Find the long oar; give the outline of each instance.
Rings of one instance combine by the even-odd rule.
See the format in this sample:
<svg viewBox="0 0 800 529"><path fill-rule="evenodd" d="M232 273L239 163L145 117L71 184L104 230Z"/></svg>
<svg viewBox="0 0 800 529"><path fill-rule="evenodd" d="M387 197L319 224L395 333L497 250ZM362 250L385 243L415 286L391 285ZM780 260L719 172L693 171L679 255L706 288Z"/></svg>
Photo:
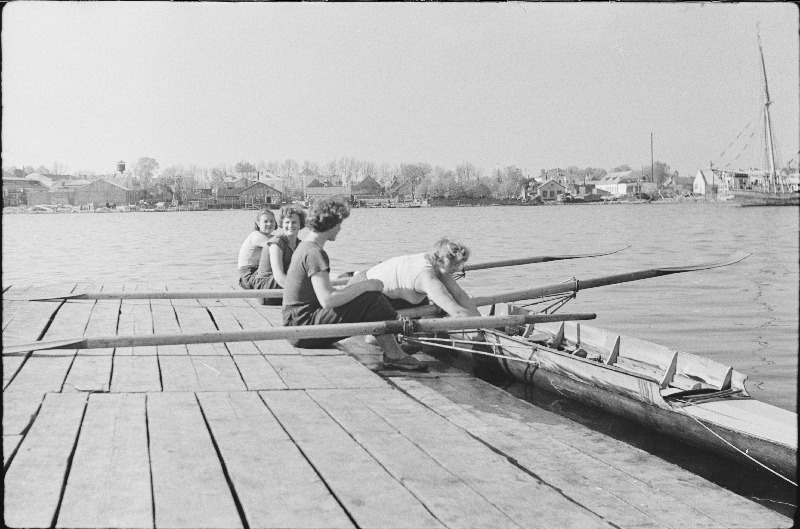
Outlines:
<svg viewBox="0 0 800 529"><path fill-rule="evenodd" d="M609 255L620 252L631 247L627 246L616 250L606 252L589 254L565 255L541 256L530 257L486 262L482 263L467 264L463 267L463 271L470 271L513 266L563 260L597 257Z"/></svg>
<svg viewBox="0 0 800 529"><path fill-rule="evenodd" d="M627 246L616 250L606 252L586 254L559 255L545 256L536 256L504 260L490 261L482 263L466 264L462 269L463 272L488 269L523 265L562 260L597 257L609 255L620 252L631 247ZM347 283L352 276L352 272L346 277L341 277L331 281L333 285L342 285Z"/></svg>
<svg viewBox="0 0 800 529"><path fill-rule="evenodd" d="M241 298L282 298L283 289L259 290L201 291L167 291L153 292L133 291L127 292L117 291L73 293L57 294L31 298L24 298L8 297L3 299L17 301L44 301L69 300L122 300L145 299L218 299ZM620 252L631 246L629 246L612 251L599 253L568 255L537 256L464 265L464 271L470 271L562 260L595 257L608 255ZM349 277L334 279L330 282L334 285L344 285L349 281Z"/></svg>
<svg viewBox="0 0 800 529"><path fill-rule="evenodd" d="M577 280L524 290L515 291L491 296L472 298L477 306L484 306L500 303L506 303L532 299L587 289L679 273L703 270L726 266L739 262L752 254L744 252L737 252L724 259L702 264L674 267L665 267L606 276L583 280ZM421 307L397 311L402 315L412 318L435 315L440 311L439 307L432 305Z"/></svg>
<svg viewBox="0 0 800 529"><path fill-rule="evenodd" d="M324 338L342 338L359 335L406 334L495 327L557 321L586 320L595 319L596 315L592 313L578 313L580 314L519 315L430 319L422 320L393 320L345 324L335 324L289 327L281 327L259 330L226 331L193 333L171 333L165 334L83 337L50 341L43 341L3 347L3 355L26 353L32 351L55 349L86 349L209 343L291 339Z"/></svg>

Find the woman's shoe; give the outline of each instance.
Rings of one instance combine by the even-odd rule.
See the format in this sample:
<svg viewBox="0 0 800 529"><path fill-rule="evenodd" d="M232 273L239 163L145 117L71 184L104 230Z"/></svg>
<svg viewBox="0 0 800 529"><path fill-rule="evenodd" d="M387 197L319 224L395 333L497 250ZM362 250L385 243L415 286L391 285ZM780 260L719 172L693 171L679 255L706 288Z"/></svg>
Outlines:
<svg viewBox="0 0 800 529"><path fill-rule="evenodd" d="M388 358L384 356L383 360L384 368L387 369L391 369L407 371L426 371L429 365L425 362L421 362L412 356L408 356L398 359Z"/></svg>

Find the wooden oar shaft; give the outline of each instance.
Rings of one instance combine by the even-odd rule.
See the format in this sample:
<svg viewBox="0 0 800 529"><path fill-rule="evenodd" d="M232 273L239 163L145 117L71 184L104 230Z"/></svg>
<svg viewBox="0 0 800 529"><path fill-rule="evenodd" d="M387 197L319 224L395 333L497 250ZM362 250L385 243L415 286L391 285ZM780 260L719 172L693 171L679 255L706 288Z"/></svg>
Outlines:
<svg viewBox="0 0 800 529"><path fill-rule="evenodd" d="M481 263L467 264L463 267L464 272L469 271L515 266L553 261L595 257L613 254L629 248L629 246L623 248L607 252L590 254L568 255L537 256L494 261Z"/></svg>
<svg viewBox="0 0 800 529"><path fill-rule="evenodd" d="M632 272L582 280L578 280L562 283L490 296L472 298L477 306L486 306L499 303L507 303L572 292L592 288L651 278L678 273L709 269L729 265L740 261L749 256L750 254L738 252L725 259L704 264L681 267L668 267ZM435 315L441 310L435 305L399 310L400 314L406 317L416 318Z"/></svg>
<svg viewBox="0 0 800 529"><path fill-rule="evenodd" d="M261 298L280 299L283 295L283 289L256 289L254 290L197 291L162 291L158 292L128 291L115 291L72 293L34 298L6 298L7 300L30 301L52 301L65 299L74 300L124 300L147 299L222 299ZM541 256L492 261L482 263L466 264L462 270L471 271L514 266L561 260L596 257L617 253L628 248L630 246L608 252L589 254ZM331 284L337 286L347 285L351 277L341 277L331 280Z"/></svg>
<svg viewBox="0 0 800 529"><path fill-rule="evenodd" d="M516 315L481 317L451 318L409 321L395 320L346 324L319 325L292 327L281 327L259 330L226 331L195 333L176 333L147 335L105 336L89 337L47 342L37 342L3 348L3 354L15 354L38 350L55 349L87 349L156 346L188 344L232 342L291 339L324 338L342 338L350 336L432 332L513 325L554 321L581 320L595 319L596 315L591 313L535 315Z"/></svg>

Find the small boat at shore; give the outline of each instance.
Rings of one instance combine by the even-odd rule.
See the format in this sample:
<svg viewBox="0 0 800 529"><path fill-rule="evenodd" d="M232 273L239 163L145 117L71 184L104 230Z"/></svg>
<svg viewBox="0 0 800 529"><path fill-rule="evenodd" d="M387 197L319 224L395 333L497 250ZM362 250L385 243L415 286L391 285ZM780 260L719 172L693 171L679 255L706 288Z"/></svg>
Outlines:
<svg viewBox="0 0 800 529"><path fill-rule="evenodd" d="M745 383L747 376L723 364L692 354L575 322L529 324L525 329L481 329L477 346L462 333L450 333L449 338L411 340L473 355L477 362L489 362L517 380L623 417L681 440L752 466L759 466L795 482L797 466L797 414L756 400L748 394ZM510 305L497 313L523 314L528 310Z"/></svg>

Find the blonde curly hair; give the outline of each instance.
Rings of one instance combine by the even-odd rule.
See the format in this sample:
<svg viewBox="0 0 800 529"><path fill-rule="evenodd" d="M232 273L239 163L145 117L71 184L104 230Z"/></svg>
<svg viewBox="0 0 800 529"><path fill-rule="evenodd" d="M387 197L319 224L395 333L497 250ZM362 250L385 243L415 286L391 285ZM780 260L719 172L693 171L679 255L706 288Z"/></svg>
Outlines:
<svg viewBox="0 0 800 529"><path fill-rule="evenodd" d="M424 255L427 261L436 268L448 266L452 264L460 265L464 263L469 259L470 251L467 247L460 243L451 240L447 238L442 238L434 244L433 248Z"/></svg>

